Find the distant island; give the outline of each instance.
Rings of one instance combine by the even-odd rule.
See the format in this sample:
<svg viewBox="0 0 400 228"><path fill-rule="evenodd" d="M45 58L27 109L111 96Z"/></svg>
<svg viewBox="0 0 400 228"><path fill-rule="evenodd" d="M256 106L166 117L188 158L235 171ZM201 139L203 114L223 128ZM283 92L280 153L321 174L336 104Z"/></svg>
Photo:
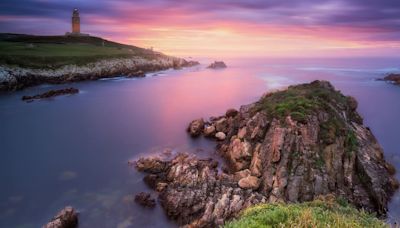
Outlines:
<svg viewBox="0 0 400 228"><path fill-rule="evenodd" d="M391 74L390 74L383 78L382 80L389 82L390 82L396 85L400 85L400 73L398 74L393 73Z"/></svg>

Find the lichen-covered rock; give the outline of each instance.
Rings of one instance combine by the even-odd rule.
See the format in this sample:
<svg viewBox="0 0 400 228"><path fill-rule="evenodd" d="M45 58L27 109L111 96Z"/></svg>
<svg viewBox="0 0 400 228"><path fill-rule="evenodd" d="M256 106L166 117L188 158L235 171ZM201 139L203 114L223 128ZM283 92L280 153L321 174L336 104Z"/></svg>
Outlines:
<svg viewBox="0 0 400 228"><path fill-rule="evenodd" d="M78 214L75 210L74 208L68 206L61 210L50 222L43 226L43 228L74 228L78 227Z"/></svg>

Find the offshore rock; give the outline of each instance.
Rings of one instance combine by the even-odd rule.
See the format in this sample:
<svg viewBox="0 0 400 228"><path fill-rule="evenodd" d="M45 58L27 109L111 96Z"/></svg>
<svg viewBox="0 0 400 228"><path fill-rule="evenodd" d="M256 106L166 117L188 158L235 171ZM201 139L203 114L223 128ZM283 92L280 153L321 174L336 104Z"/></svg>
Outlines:
<svg viewBox="0 0 400 228"><path fill-rule="evenodd" d="M50 98L58 96L70 94L74 94L79 93L79 90L75 88L65 88L67 89L51 90L49 91L44 93L32 96L23 96L22 99L24 101L32 101L36 99L41 99Z"/></svg>
<svg viewBox="0 0 400 228"><path fill-rule="evenodd" d="M193 120L189 125L187 130L192 137L196 137L200 135L202 132L204 128L204 120L202 119L196 119L198 120Z"/></svg>
<svg viewBox="0 0 400 228"><path fill-rule="evenodd" d="M220 69L225 68L227 67L225 63L222 61L215 61L215 62L210 64L207 68L214 69Z"/></svg>

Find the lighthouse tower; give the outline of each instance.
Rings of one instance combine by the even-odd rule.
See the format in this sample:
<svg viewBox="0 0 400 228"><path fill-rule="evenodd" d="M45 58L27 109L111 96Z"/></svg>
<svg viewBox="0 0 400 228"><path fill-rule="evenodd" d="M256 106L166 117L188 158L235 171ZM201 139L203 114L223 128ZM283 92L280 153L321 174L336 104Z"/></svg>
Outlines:
<svg viewBox="0 0 400 228"><path fill-rule="evenodd" d="M72 33L75 34L79 34L80 32L80 18L78 9L75 8L73 11L72 16Z"/></svg>

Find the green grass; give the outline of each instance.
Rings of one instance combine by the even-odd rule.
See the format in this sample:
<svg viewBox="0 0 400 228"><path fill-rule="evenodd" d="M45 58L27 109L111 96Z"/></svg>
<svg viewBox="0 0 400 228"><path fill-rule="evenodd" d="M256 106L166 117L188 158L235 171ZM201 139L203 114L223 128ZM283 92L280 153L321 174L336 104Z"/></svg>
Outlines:
<svg viewBox="0 0 400 228"><path fill-rule="evenodd" d="M287 116L291 116L292 119L305 124L309 115L321 110L326 110L328 111L332 108L327 104L333 102L338 103L345 102L347 98L337 91L330 90L311 83L312 84L306 84L290 87L286 90L273 93L270 94L261 99L256 107L257 111L266 110L270 117L283 120Z"/></svg>
<svg viewBox="0 0 400 228"><path fill-rule="evenodd" d="M294 227L298 228L319 227L323 228L328 227L334 227L343 228L350 227L354 228L373 227L389 227L388 225L374 216L363 211L359 211L348 204L345 200L341 199L336 200L332 197L331 199L317 200L311 202L295 204L262 204L246 209L241 215L239 219L228 222L225 226L227 228L252 228L285 227Z"/></svg>
<svg viewBox="0 0 400 228"><path fill-rule="evenodd" d="M148 50L134 46L126 45L108 41L95 37L76 37L54 36L45 37L27 36L18 36L10 39L0 39L0 64L17 65L17 66L35 68L57 68L69 64L82 65L104 59L115 58L124 58L137 56L149 59L154 58L159 55Z"/></svg>

